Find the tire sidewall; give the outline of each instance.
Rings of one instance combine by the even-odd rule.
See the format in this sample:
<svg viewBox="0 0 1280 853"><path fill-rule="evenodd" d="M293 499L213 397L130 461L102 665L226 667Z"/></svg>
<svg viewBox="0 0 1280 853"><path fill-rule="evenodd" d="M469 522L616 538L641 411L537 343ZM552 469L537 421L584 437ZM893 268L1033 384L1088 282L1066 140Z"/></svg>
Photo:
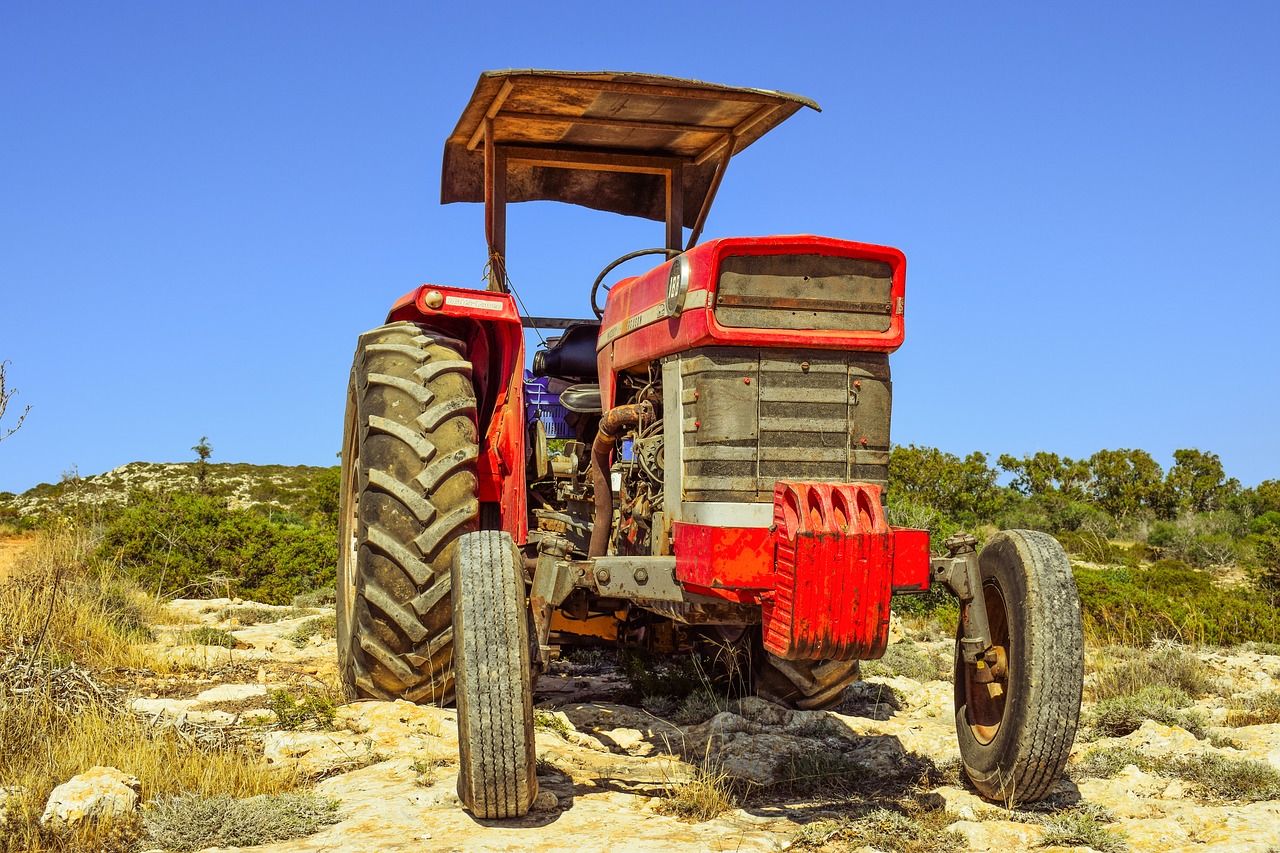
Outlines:
<svg viewBox="0 0 1280 853"><path fill-rule="evenodd" d="M1009 646L1006 650L1009 670L1004 712L999 729L990 743L984 745L975 736L967 721L967 706L965 665L959 651L959 641L963 628L958 628L955 670L955 722L961 754L965 757L965 767L976 784L993 784L1003 790L1000 768L1014 766L1022 745L1020 734L1027 726L1027 712L1031 700L1028 667L1034 645L1038 642L1051 642L1052 638L1029 636L1027 613L1029 581L1024 567L1030 565L1031 557L1021 548L1022 538L1018 534L1004 531L992 538L979 554L979 566L983 585L995 584L1004 600L1008 624Z"/></svg>
<svg viewBox="0 0 1280 853"><path fill-rule="evenodd" d="M355 659L358 637L355 622L357 555L353 554L352 541L358 534L359 477L358 462L359 437L357 433L359 423L354 375L348 389L344 422L339 499L338 564L335 586L336 624L336 641L341 685L349 700L357 697L358 693L355 681Z"/></svg>

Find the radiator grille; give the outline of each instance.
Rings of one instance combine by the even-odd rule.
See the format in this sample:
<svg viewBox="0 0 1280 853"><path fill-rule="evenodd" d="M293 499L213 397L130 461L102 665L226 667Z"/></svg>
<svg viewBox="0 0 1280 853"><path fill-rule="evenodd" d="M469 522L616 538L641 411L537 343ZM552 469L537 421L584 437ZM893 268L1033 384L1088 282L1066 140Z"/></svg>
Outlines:
<svg viewBox="0 0 1280 853"><path fill-rule="evenodd" d="M890 327L892 270L889 264L879 261L808 254L789 255L747 255L726 257L721 262L714 309L717 321L726 326L737 327L806 330L885 331Z"/></svg>
<svg viewBox="0 0 1280 853"><path fill-rule="evenodd" d="M685 501L770 502L775 482L780 479L828 482L867 482L884 486L887 480L891 391L888 356L879 353L731 348L695 348L680 358Z"/></svg>

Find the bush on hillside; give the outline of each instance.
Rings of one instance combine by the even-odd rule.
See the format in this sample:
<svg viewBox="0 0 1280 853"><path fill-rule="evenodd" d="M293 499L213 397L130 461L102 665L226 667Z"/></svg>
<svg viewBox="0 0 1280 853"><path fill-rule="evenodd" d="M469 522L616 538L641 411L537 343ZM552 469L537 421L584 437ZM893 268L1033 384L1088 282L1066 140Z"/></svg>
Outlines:
<svg viewBox="0 0 1280 853"><path fill-rule="evenodd" d="M1211 576L1179 561L1165 559L1146 567L1075 568L1075 573L1087 630L1105 642L1144 646L1156 639L1171 639L1190 644L1232 645L1250 641L1280 643L1280 594L1261 595L1255 590L1214 585Z"/></svg>
<svg viewBox="0 0 1280 853"><path fill-rule="evenodd" d="M139 492L131 496L130 504L108 522L98 555L116 560L143 585L163 595L217 594L239 596L266 603L287 604L297 595L334 583L336 560L336 530L327 524L317 526L283 523L248 511L228 508L225 499L209 495L178 492L160 493Z"/></svg>

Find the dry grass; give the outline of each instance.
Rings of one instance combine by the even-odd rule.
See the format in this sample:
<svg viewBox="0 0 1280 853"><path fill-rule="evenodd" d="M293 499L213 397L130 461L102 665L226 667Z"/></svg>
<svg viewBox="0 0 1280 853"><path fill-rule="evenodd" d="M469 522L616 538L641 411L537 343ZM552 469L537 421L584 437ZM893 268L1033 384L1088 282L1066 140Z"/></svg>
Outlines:
<svg viewBox="0 0 1280 853"><path fill-rule="evenodd" d="M41 828L38 822L52 788L95 766L112 766L141 780L143 800L184 796L250 796L288 792L303 782L298 776L264 766L255 749L232 744L202 745L170 728L158 728L123 709L115 692L96 685L93 673L120 667L172 671L137 645L150 639L150 621L162 618L158 605L108 568L91 564L85 557L92 544L85 532L66 526L39 536L9 580L0 587L0 757L0 786L17 786L24 792L9 801L10 823L0 839L0 851L132 850L143 829L137 819L86 826L64 833Z"/></svg>
<svg viewBox="0 0 1280 853"><path fill-rule="evenodd" d="M726 772L705 765L695 768L686 780L668 784L665 789L663 801L657 808L658 812L694 822L710 820L737 807L738 799L733 780Z"/></svg>
<svg viewBox="0 0 1280 853"><path fill-rule="evenodd" d="M1280 692L1272 692L1251 696L1236 700L1228 710L1227 725L1234 727L1262 724L1280 723Z"/></svg>
<svg viewBox="0 0 1280 853"><path fill-rule="evenodd" d="M1159 685L1180 690L1191 698L1221 691L1222 686L1211 676L1203 661L1180 646L1169 645L1152 649L1134 650L1119 648L1106 649L1100 656L1102 665L1092 685L1092 695L1095 701L1135 695L1150 685ZM1117 657L1121 659L1115 663L1107 662Z"/></svg>
<svg viewBox="0 0 1280 853"><path fill-rule="evenodd" d="M112 567L94 563L87 558L94 544L90 536L79 528L64 526L39 534L31 547L20 557L11 576L0 585L0 649L23 649L44 655L71 659L94 670L119 667L170 672L174 667L139 645L152 641L151 626L168 620L163 608Z"/></svg>
<svg viewBox="0 0 1280 853"><path fill-rule="evenodd" d="M255 750L240 746L198 747L168 728L157 728L127 712L102 704L70 708L52 695L5 696L0 697L0 753L7 757L0 771L0 786L20 786L25 792L15 805L11 827L0 850L24 850L63 849L48 846L54 839L39 830L37 823L53 787L94 766L112 766L139 778L144 799L185 795L212 796L225 793L238 797L290 791L303 781L297 776L264 766Z"/></svg>

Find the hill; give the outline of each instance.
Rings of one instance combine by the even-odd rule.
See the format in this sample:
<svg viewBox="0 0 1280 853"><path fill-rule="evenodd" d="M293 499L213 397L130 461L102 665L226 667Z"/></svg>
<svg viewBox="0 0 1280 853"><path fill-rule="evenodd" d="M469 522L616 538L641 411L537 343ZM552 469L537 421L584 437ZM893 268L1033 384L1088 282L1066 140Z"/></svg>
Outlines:
<svg viewBox="0 0 1280 853"><path fill-rule="evenodd" d="M132 492L145 491L154 493L198 490L197 463L169 463L133 462L104 473L83 477L72 470L57 484L40 484L20 494L0 492L0 523L20 528L31 526L44 516L76 510L110 510L124 505ZM259 465L244 463L208 463L204 493L225 498L230 508L301 515L310 492L321 482L333 481L335 490L338 467Z"/></svg>

